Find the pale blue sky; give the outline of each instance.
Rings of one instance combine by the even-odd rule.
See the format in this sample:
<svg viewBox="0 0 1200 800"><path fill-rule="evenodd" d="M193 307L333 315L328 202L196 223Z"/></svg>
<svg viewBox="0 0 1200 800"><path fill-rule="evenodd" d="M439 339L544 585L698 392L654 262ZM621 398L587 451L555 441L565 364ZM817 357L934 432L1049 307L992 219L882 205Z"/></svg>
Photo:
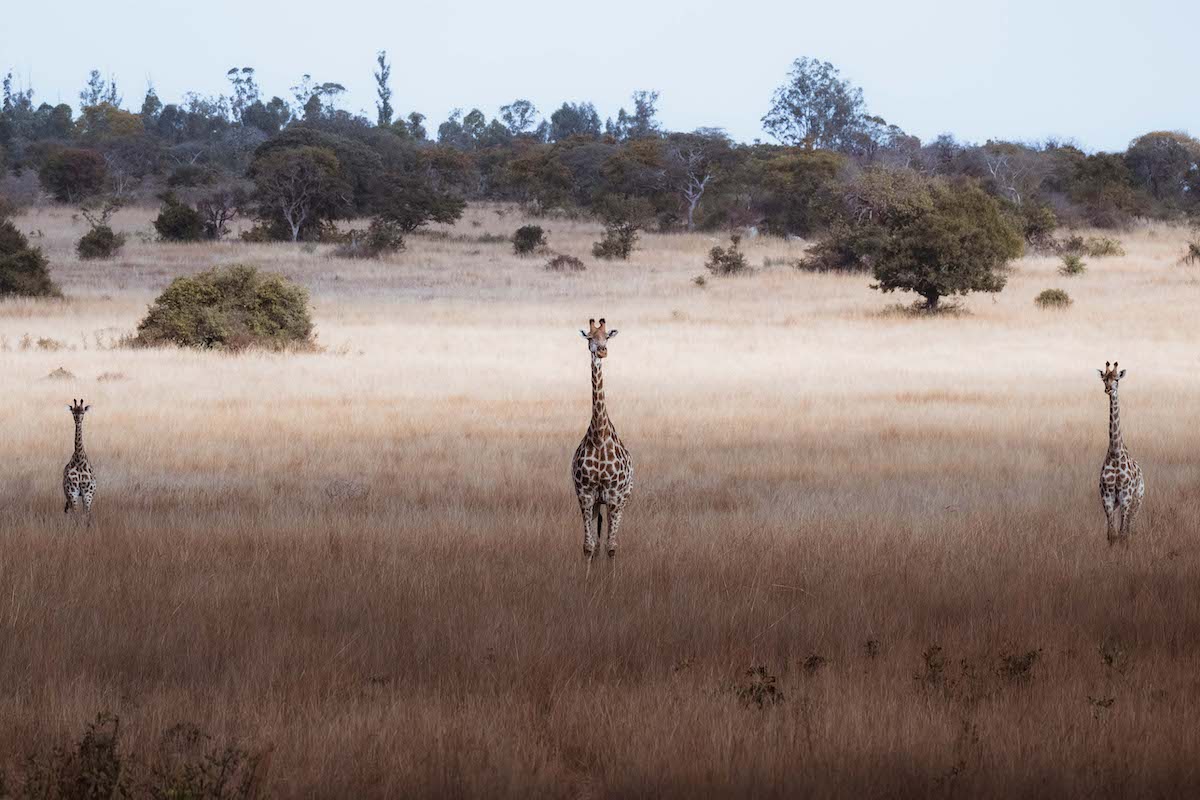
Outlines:
<svg viewBox="0 0 1200 800"><path fill-rule="evenodd" d="M394 105L400 110L420 109L436 127L452 107L479 107L489 114L516 97L528 97L546 114L565 100L591 100L603 116L614 115L635 88L660 90L660 117L673 130L718 125L740 139L765 138L759 121L794 57L805 55L831 61L864 90L869 109L926 140L948 130L966 140L1072 138L1088 149L1123 149L1132 137L1152 129L1183 129L1200 136L1200 87L1196 38L1200 25L1200 3L1177 0L1001 0L989 3L875 0L831 3L696 0L685 5L622 0L583 4L560 0L425 2L416 3L355 0L272 2L245 0L123 0L112 2L6 0L0 31L0 67L32 81L40 99L77 105L77 93L91 67L114 74L129 106L137 107L149 78L167 103L190 89L210 94L228 91L223 73L231 66L255 66L265 93L285 96L303 73L348 86L345 107L375 113L371 74L375 50L387 48L393 61Z"/></svg>

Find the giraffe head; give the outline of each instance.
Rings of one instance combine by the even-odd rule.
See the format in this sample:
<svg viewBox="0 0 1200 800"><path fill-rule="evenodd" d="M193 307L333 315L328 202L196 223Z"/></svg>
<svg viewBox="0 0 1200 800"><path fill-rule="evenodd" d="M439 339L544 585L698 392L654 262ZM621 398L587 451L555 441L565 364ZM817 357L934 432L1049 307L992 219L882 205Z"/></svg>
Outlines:
<svg viewBox="0 0 1200 800"><path fill-rule="evenodd" d="M90 405L84 405L83 400L82 399L76 400L73 399L72 404L67 406L67 410L71 413L74 419L78 422L82 420L85 413L90 409Z"/></svg>
<svg viewBox="0 0 1200 800"><path fill-rule="evenodd" d="M1104 370L1097 370L1105 386L1105 393L1110 395L1117 391L1119 380L1125 376L1126 372L1125 370L1118 371L1118 363L1114 361L1111 365L1107 362Z"/></svg>
<svg viewBox="0 0 1200 800"><path fill-rule="evenodd" d="M600 318L598 326L595 319L589 319L589 331L580 330L581 335L588 340L590 352L594 358L604 358L607 354L607 341L619 334L616 329L610 330L606 329L606 319Z"/></svg>

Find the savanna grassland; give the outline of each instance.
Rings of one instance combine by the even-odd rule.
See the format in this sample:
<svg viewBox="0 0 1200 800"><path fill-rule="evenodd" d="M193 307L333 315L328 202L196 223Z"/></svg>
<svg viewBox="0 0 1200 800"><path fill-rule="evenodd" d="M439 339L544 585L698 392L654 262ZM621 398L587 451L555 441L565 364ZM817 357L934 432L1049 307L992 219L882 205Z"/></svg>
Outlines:
<svg viewBox="0 0 1200 800"><path fill-rule="evenodd" d="M1196 357L1200 270L1179 265L1185 232L1153 225L1121 234L1127 256L1090 259L1084 276L1060 277L1057 258L1030 256L1016 263L1003 294L971 296L961 314L922 319L900 312L862 276L804 274L789 267L805 244L761 237L743 242L756 273L694 285L714 236L646 234L630 262L598 263L589 256L598 224L545 220L552 248L584 258L586 273L552 274L502 241L523 221L515 210L475 205L457 226L412 238L406 252L380 262L333 259L327 246L153 243L147 210L121 211L114 228L141 233L111 263L78 262L72 247L86 227L66 210L31 211L17 221L46 252L68 300L0 303L0 532L0 763L15 786L35 756L75 743L100 711L120 717L123 757L148 760L181 723L259 758L255 786L269 796L857 796L1171 795L1200 793L1200 373ZM280 354L132 350L117 346L172 276L239 261L282 273L310 287L321 352ZM581 524L567 468L590 413L587 348L576 330L600 315L621 331L604 365L609 411L637 466L615 572L602 560L584 582ZM1145 470L1148 492L1139 531L1130 547L1107 547L1096 482L1107 445L1107 399L1095 370L1114 358L1129 370L1121 391L1125 441ZM60 476L73 444L67 402L82 395L91 405L84 436L100 483L91 527L63 518ZM1032 298L1049 287L1067 288L1075 303L1064 311L1039 311Z"/></svg>

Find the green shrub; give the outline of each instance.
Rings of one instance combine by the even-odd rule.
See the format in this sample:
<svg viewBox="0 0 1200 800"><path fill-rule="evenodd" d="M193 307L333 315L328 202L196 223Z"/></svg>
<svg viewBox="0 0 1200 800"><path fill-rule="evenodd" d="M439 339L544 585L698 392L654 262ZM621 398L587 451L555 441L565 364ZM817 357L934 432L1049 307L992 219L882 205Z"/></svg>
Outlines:
<svg viewBox="0 0 1200 800"><path fill-rule="evenodd" d="M107 167L103 156L94 150L81 148L62 148L51 153L42 164L39 173L41 184L60 202L75 202L96 194L102 190L107 176Z"/></svg>
<svg viewBox="0 0 1200 800"><path fill-rule="evenodd" d="M1059 268L1059 273L1065 276L1074 276L1082 274L1086 271L1086 265L1081 256L1076 254L1065 254L1061 256L1062 264Z"/></svg>
<svg viewBox="0 0 1200 800"><path fill-rule="evenodd" d="M1024 252L1021 234L1009 221L998 202L974 183L927 180L922 197L912 198L913 212L892 215L885 224L887 234L877 255L873 257L874 288L886 293L897 290L911 291L924 298L926 311L936 312L941 298L975 292L1000 292L1006 284L1005 266Z"/></svg>
<svg viewBox="0 0 1200 800"><path fill-rule="evenodd" d="M0 296L61 297L62 293L50 278L47 261L40 248L30 248L27 240L12 221L0 216Z"/></svg>
<svg viewBox="0 0 1200 800"><path fill-rule="evenodd" d="M278 275L260 272L252 266L233 265L175 279L151 306L147 315L138 326L133 346L157 346L169 344L201 348L243 349L249 347L276 349L311 346L313 328L306 289Z"/></svg>
<svg viewBox="0 0 1200 800"><path fill-rule="evenodd" d="M82 236L78 242L76 248L79 258L84 260L97 259L106 259L115 255L124 245L126 238L124 234L117 234L108 225L101 225L94 228Z"/></svg>
<svg viewBox="0 0 1200 800"><path fill-rule="evenodd" d="M1035 303L1039 308L1048 309L1061 309L1070 306L1073 302L1066 291L1059 289L1047 289L1039 293L1035 299Z"/></svg>
<svg viewBox="0 0 1200 800"><path fill-rule="evenodd" d="M598 242L594 243L592 251L595 257L610 260L626 260L632 252L638 236L638 226L634 223L626 221L613 221L606 224L604 237Z"/></svg>
<svg viewBox="0 0 1200 800"><path fill-rule="evenodd" d="M527 255L542 251L547 247L546 233L539 225L526 225L517 229L512 238L514 252L518 255Z"/></svg>
<svg viewBox="0 0 1200 800"><path fill-rule="evenodd" d="M171 192L163 197L164 204L153 224L160 237L165 241L178 242L196 242L203 238L205 230L205 220L199 212L182 202Z"/></svg>
<svg viewBox="0 0 1200 800"><path fill-rule="evenodd" d="M584 271L586 268L584 264L580 259L570 255L563 254L559 254L550 259L544 267L549 271L563 272L578 271Z"/></svg>
<svg viewBox="0 0 1200 800"><path fill-rule="evenodd" d="M399 225L393 221L376 217L365 231L354 229L348 232L346 240L335 249L334 255L343 258L374 259L387 254L401 252L405 247L404 234Z"/></svg>
<svg viewBox="0 0 1200 800"><path fill-rule="evenodd" d="M705 267L715 276L747 274L752 271L746 258L739 248L741 237L735 233L731 238L731 244L727 249L715 245L710 251Z"/></svg>

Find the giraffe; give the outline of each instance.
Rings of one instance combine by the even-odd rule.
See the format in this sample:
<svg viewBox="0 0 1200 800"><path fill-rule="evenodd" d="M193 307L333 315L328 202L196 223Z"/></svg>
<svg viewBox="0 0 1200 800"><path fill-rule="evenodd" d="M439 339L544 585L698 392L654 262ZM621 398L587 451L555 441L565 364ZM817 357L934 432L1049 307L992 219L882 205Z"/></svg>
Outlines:
<svg viewBox="0 0 1200 800"><path fill-rule="evenodd" d="M633 484L633 467L628 451L618 437L607 414L602 374L602 361L607 355L607 344L619 331L606 329L606 320L601 318L597 326L595 319L589 319L589 331L579 331L588 342L591 363L592 409L590 425L575 453L572 463L572 476L584 524L584 552L589 572L599 537L603 530L602 508L608 506L608 530L607 550L610 558L615 557L622 514Z"/></svg>
<svg viewBox="0 0 1200 800"><path fill-rule="evenodd" d="M63 489L66 500L63 513L68 513L73 509L77 509L82 499L84 513L90 523L90 511L96 487L95 475L83 446L82 428L84 415L91 408L80 399L67 407L73 416L75 425L74 454L63 470Z"/></svg>
<svg viewBox="0 0 1200 800"><path fill-rule="evenodd" d="M1101 498L1107 520L1107 536L1110 546L1120 539L1127 541L1133 533L1134 522L1145 493L1145 484L1142 470L1126 449L1120 432L1118 382L1125 376L1126 370L1118 370L1118 364L1114 361L1111 366L1106 362L1105 370L1098 370L1110 402L1109 446L1101 473L1099 486Z"/></svg>

